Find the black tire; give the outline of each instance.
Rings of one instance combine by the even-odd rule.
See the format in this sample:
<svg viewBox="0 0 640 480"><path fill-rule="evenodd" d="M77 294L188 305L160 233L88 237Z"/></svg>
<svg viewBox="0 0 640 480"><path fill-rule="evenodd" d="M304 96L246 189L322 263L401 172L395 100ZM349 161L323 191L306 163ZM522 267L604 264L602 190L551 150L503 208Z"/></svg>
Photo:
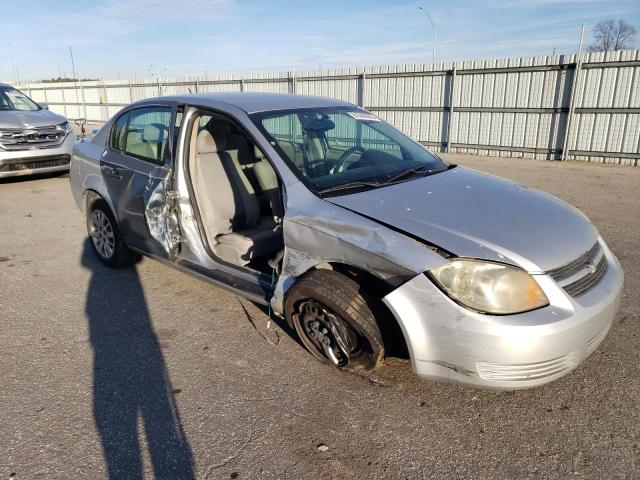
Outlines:
<svg viewBox="0 0 640 480"><path fill-rule="evenodd" d="M102 199L97 199L88 206L87 211L86 222L90 245L100 262L109 267L113 268L117 268L131 265L139 259L139 256L133 252L123 243L118 227L117 223L107 203ZM100 228L96 222L101 223Z"/></svg>
<svg viewBox="0 0 640 480"><path fill-rule="evenodd" d="M376 368L384 359L385 351L381 332L369 302L362 293L359 285L353 279L332 270L318 269L310 272L297 282L288 293L285 302L285 312L287 319L293 326L304 345L314 357L324 363L342 368L361 369L368 370Z"/></svg>

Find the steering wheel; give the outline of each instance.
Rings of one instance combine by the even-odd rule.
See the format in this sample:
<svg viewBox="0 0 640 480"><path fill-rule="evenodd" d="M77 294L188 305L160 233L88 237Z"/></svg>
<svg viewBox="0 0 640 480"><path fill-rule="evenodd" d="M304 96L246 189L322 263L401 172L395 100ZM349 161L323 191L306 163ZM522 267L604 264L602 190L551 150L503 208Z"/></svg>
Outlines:
<svg viewBox="0 0 640 480"><path fill-rule="evenodd" d="M337 173L342 171L347 158L356 151L360 151L362 155L367 151L364 147L356 145L356 146L351 147L344 152L339 158L333 170L333 171Z"/></svg>

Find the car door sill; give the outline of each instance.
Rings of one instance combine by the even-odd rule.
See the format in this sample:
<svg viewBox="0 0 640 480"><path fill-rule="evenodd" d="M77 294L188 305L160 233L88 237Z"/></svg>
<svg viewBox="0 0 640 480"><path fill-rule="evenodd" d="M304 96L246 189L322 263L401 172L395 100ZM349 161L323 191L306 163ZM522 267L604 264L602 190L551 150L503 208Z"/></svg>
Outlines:
<svg viewBox="0 0 640 480"><path fill-rule="evenodd" d="M224 289L261 305L268 305L272 292L270 286L264 282L258 277L255 283L220 272L205 269L196 264L183 260L176 262L151 254L135 248L130 248L143 255L189 275Z"/></svg>

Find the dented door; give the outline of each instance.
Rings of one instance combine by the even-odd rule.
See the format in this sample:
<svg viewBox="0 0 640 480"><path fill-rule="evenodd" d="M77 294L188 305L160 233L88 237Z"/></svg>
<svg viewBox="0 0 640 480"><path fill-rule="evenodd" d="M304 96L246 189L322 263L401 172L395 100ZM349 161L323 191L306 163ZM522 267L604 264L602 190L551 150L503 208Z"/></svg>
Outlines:
<svg viewBox="0 0 640 480"><path fill-rule="evenodd" d="M149 233L153 240L162 246L163 251L161 256L174 260L179 250L179 246L182 240L178 219L179 218L177 201L178 197L177 193L171 189L172 184L171 171L169 171L164 178L153 181L150 177L150 182L149 187L145 195L145 218Z"/></svg>
<svg viewBox="0 0 640 480"><path fill-rule="evenodd" d="M173 125L175 121L175 109L169 106L159 105L130 110L122 115L127 116L125 129L121 139L112 142L103 155L101 163L102 175L114 205L119 228L124 241L129 246L147 253L164 258L172 258L176 254L180 239L175 210L175 197L172 192L173 144Z"/></svg>

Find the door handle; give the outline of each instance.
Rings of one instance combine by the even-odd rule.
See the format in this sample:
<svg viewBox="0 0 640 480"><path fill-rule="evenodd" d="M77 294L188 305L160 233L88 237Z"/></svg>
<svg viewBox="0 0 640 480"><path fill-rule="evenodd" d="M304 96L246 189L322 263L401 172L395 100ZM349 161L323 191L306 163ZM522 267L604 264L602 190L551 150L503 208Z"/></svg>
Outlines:
<svg viewBox="0 0 640 480"><path fill-rule="evenodd" d="M109 166L103 166L106 175L114 179L118 180L122 180L122 175L117 168Z"/></svg>

